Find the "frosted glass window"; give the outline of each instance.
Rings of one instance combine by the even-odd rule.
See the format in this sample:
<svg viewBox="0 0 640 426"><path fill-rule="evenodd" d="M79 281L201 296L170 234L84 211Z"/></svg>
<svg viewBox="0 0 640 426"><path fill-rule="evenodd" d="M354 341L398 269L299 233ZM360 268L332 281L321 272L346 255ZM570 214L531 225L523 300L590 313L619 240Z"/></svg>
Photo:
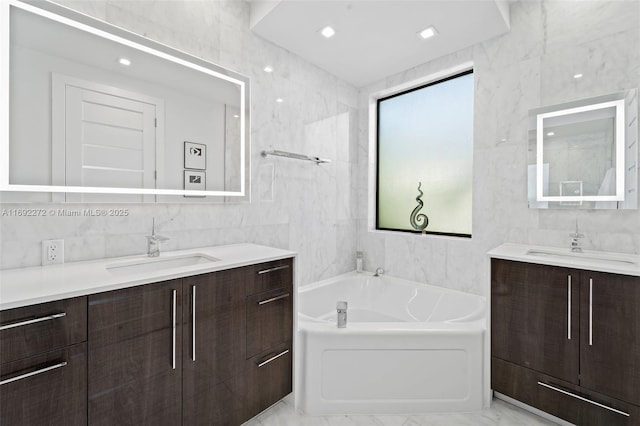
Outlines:
<svg viewBox="0 0 640 426"><path fill-rule="evenodd" d="M425 86L377 100L377 216L376 229L451 235L470 237L472 232L472 171L473 149L473 98L474 80L472 70Z"/></svg>

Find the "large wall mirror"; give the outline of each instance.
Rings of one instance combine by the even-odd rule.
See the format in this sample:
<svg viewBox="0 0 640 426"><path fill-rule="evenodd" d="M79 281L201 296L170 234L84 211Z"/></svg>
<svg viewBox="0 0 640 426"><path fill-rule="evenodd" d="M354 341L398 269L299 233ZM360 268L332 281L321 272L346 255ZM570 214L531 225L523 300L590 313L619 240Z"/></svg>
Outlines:
<svg viewBox="0 0 640 426"><path fill-rule="evenodd" d="M2 1L2 93L10 93L2 98L2 131L0 143L0 190L5 191L3 201L103 202L108 201L143 202L200 202L249 198L249 78L119 28L48 2Z"/></svg>
<svg viewBox="0 0 640 426"><path fill-rule="evenodd" d="M588 209L637 209L638 202L638 89L631 89L623 92L532 110L529 115L529 132L528 199L530 208Z"/></svg>

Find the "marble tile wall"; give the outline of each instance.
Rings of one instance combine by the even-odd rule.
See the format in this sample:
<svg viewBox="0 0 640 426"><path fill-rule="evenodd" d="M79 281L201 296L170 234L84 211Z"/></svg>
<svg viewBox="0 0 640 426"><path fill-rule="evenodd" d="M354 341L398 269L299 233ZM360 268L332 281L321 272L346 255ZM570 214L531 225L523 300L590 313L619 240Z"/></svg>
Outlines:
<svg viewBox="0 0 640 426"><path fill-rule="evenodd" d="M640 86L640 1L547 1L517 1L511 4L511 31L504 35L389 77L360 90L359 141L357 178L358 216L358 248L364 251L365 268L371 270L381 265L392 275L485 295L488 283L487 251L504 242L526 243L562 247L568 247L576 218L585 234L584 247L588 249L640 253L640 211L583 211L529 210L527 206L527 116L529 109L608 93ZM371 232L368 224L369 212L368 159L369 139L367 119L368 95L454 67L473 60L475 75L473 238L469 239ZM572 78L577 72L585 75L579 80Z"/></svg>
<svg viewBox="0 0 640 426"><path fill-rule="evenodd" d="M171 238L162 248L169 250L242 242L251 242L298 251L300 282L307 283L355 269L355 179L357 144L357 90L299 57L256 36L249 29L250 3L236 0L202 1L183 0L161 1L122 1L118 0L74 1L62 0L63 5L133 31L247 75L251 77L252 103L251 166L252 182L252 202L248 204L196 204L118 205L129 210L128 217L45 217L41 218L0 216L0 268L5 269L40 265L40 240L64 238L66 262L144 253L152 216L156 217L156 232ZM332 159L333 163L320 165L276 157L262 158L259 153L265 149L278 149L311 154ZM80 209L96 205L45 205L45 207ZM0 208L20 208L28 205L4 204ZM264 65L272 65L274 73L263 72ZM284 98L283 104L274 102L277 97Z"/></svg>
<svg viewBox="0 0 640 426"><path fill-rule="evenodd" d="M235 0L205 1L178 0L168 1L60 0L63 4L250 76L252 80L252 204L181 204L127 205L129 217L60 217L32 218L0 216L0 269L40 265L40 240L65 238L65 258L70 261L144 253L152 216L156 217L158 232L171 238L163 249L168 250L241 242L253 242L299 251L301 285L354 269L356 248L364 250L366 270L383 265L389 274L484 295L489 274L485 252L505 241L567 247L576 217L586 235L585 248L640 253L640 211L529 211L526 198L526 134L528 109L640 86L640 4L635 0L607 1L523 1L511 3L511 32L408 70L358 90L291 53L253 35L249 29L249 3ZM473 239L465 239L370 232L368 228L368 94L441 71L473 60L476 79L475 107ZM332 164L319 165L280 158L261 158L262 149L290 150L334 159ZM261 70L269 63L276 71L268 75ZM585 75L580 81L572 78L578 71ZM274 103L277 96L286 100L281 104Z"/></svg>

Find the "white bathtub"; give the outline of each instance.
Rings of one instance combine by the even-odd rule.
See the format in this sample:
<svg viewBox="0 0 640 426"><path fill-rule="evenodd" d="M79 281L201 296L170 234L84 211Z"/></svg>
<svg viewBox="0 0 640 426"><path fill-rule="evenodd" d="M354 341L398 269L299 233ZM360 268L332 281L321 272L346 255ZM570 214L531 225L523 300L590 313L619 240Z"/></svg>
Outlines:
<svg viewBox="0 0 640 426"><path fill-rule="evenodd" d="M486 325L486 300L482 297L386 276L374 277L369 273L358 274L354 272L302 287L298 293L298 310L296 354L296 406L298 410L313 415L342 414L385 414L470 411L480 410L483 406L483 350ZM348 301L348 326L343 329L336 328L336 304L338 300Z"/></svg>

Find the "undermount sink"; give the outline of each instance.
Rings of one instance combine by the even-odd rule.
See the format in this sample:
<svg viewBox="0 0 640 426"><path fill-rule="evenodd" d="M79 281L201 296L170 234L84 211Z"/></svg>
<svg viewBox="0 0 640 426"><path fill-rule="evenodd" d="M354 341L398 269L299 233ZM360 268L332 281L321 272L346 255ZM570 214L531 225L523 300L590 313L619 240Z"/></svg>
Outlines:
<svg viewBox="0 0 640 426"><path fill-rule="evenodd" d="M572 252L568 250L556 249L558 250L548 249L530 249L525 253L528 255L544 257L551 257L562 258L574 260L580 260L586 262L595 262L621 266L622 265L633 266L637 265L637 261L631 256L627 256L623 254L591 252Z"/></svg>
<svg viewBox="0 0 640 426"><path fill-rule="evenodd" d="M149 272L195 265L216 262L220 260L214 257L198 253L196 254L181 255L151 258L146 258L131 260L110 264L106 266L107 271L113 274L120 275L132 274Z"/></svg>

